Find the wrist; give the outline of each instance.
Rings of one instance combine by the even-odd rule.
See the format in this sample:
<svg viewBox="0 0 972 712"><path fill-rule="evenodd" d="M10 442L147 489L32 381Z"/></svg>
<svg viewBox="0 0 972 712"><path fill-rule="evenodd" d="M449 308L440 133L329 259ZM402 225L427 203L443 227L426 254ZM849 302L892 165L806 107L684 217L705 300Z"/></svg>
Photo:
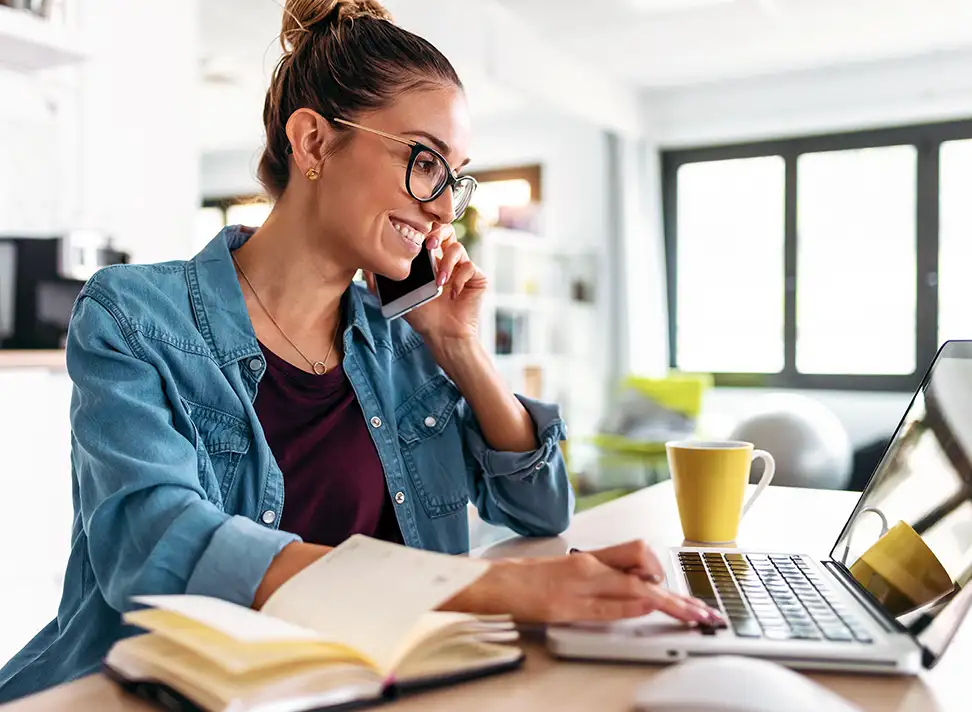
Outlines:
<svg viewBox="0 0 972 712"><path fill-rule="evenodd" d="M459 337L450 336L444 337L426 337L426 343L439 365L448 370L448 366L469 363L486 355L477 335L468 335Z"/></svg>
<svg viewBox="0 0 972 712"><path fill-rule="evenodd" d="M509 607L505 602L513 569L517 565L513 560L492 562L489 569L481 577L461 591L441 606L441 610L478 614L504 614L509 612Z"/></svg>

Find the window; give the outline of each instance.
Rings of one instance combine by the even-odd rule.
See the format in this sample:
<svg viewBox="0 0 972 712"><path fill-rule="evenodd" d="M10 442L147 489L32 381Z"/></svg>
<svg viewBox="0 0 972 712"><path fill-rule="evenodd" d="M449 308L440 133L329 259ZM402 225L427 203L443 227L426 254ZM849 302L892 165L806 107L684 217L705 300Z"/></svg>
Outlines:
<svg viewBox="0 0 972 712"><path fill-rule="evenodd" d="M828 374L911 374L915 371L916 149L911 145L802 154L797 160L797 321L796 368L799 373Z"/></svg>
<svg viewBox="0 0 972 712"><path fill-rule="evenodd" d="M972 266L972 160L972 139L944 142L941 147L940 194L940 218L938 276L938 328L938 341L972 337L972 276L969 271Z"/></svg>
<svg viewBox="0 0 972 712"><path fill-rule="evenodd" d="M212 240L225 225L239 224L251 227L259 227L270 213L272 206L266 196L236 196L226 198L205 200L197 212L195 226L195 235L196 249L200 250Z"/></svg>
<svg viewBox="0 0 972 712"><path fill-rule="evenodd" d="M944 339L972 338L972 282L966 270L972 259L972 120L668 152L663 153L664 212L667 256L671 366L684 370L712 372L720 385L898 390L914 390Z"/></svg>
<svg viewBox="0 0 972 712"><path fill-rule="evenodd" d="M678 169L678 211L680 236L678 256L677 358L680 368L691 371L776 372L782 370L784 358L783 325L784 192L785 164L780 156L771 156L687 164Z"/></svg>

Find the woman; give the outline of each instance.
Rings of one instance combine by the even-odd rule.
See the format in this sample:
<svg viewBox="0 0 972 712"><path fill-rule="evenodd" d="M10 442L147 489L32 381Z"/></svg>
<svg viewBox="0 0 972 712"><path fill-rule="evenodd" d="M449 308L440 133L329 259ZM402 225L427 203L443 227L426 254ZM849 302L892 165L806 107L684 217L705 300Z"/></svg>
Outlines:
<svg viewBox="0 0 972 712"><path fill-rule="evenodd" d="M534 536L556 535L567 527L573 502L559 446L565 430L556 408L515 396L505 388L478 341L476 318L487 281L457 242L450 224L469 202L471 182L446 180L468 160L469 118L461 84L449 62L427 42L397 27L374 0L291 0L285 10L282 39L286 51L274 75L265 105L266 147L259 174L276 205L261 229L227 228L190 262L105 268L87 283L75 306L66 354L74 388L71 417L73 439L74 537L58 616L0 672L0 702L95 671L113 641L132 632L119 619L134 594L200 593L259 608L282 583L355 532L445 552L468 551L466 504L471 499L485 520ZM649 581L661 571L652 553L636 542L592 553L530 562L503 561L445 606L454 610L511 613L524 622L632 617L660 608L686 621L705 621L712 615L701 602L673 595ZM382 318L376 299L351 281L357 270L403 280L422 243L442 254L437 270L444 296L391 323ZM416 195L421 179L434 189Z"/></svg>

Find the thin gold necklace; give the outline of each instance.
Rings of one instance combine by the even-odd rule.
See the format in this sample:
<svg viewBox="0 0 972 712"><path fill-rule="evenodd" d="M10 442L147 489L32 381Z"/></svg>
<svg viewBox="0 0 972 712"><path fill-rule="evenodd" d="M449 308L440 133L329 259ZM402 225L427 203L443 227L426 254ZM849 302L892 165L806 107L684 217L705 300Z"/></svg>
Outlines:
<svg viewBox="0 0 972 712"><path fill-rule="evenodd" d="M340 325L340 318L338 319L333 338L332 338L330 347L323 361L311 361L286 334L276 321L263 302L241 266L238 262L235 256L231 254L231 258L259 305L280 333L290 344L294 349L311 367L313 371L316 375L325 375L328 371L327 363L333 351Z"/></svg>

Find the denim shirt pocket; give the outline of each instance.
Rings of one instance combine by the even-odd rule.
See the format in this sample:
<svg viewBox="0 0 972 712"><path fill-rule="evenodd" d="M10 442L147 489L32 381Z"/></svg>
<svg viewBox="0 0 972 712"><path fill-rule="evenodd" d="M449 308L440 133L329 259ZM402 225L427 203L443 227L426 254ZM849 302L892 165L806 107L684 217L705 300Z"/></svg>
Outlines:
<svg viewBox="0 0 972 712"><path fill-rule="evenodd" d="M209 499L221 507L227 498L236 481L240 461L249 448L252 440L252 430L247 422L225 412L183 399L183 404L186 408L194 427L197 437L196 447L199 465L199 477Z"/></svg>
<svg viewBox="0 0 972 712"><path fill-rule="evenodd" d="M451 381L440 374L423 385L396 410L396 419L403 461L413 486L428 516L434 518L450 515L464 508L468 499L465 468L460 427L455 413L462 395Z"/></svg>

